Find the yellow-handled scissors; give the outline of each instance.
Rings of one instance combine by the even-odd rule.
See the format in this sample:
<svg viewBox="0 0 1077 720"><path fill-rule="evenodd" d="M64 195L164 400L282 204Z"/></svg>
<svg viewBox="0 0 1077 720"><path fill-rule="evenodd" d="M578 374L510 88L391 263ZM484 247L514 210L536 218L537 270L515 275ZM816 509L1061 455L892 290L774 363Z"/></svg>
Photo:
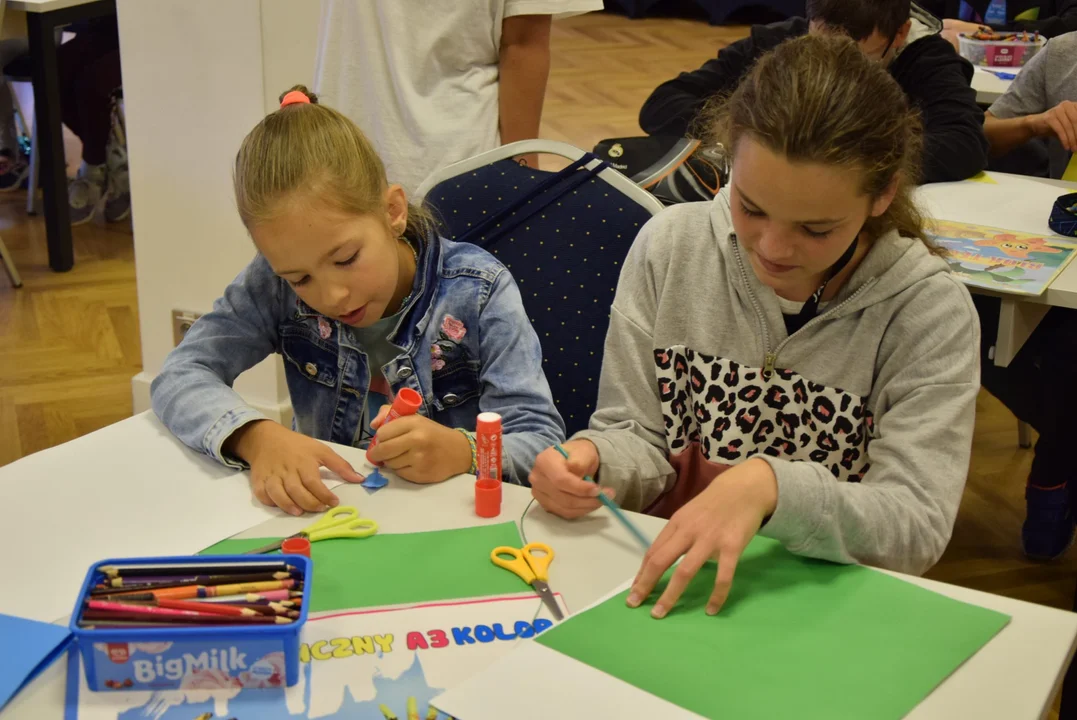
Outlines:
<svg viewBox="0 0 1077 720"><path fill-rule="evenodd" d="M336 538L365 538L374 535L378 529L378 525L374 520L360 517L357 508L350 506L339 506L331 509L311 525L297 533L268 545L247 551L243 554L264 554L280 549L284 541L291 538L306 538L311 542Z"/></svg>
<svg viewBox="0 0 1077 720"><path fill-rule="evenodd" d="M548 568L554 557L553 549L543 543L531 542L518 549L507 546L495 547L491 553L491 559L494 564L514 573L531 586L543 601L557 620L563 620L563 614L548 584ZM536 551L543 554L535 556ZM510 559L506 559L503 555L507 555Z"/></svg>

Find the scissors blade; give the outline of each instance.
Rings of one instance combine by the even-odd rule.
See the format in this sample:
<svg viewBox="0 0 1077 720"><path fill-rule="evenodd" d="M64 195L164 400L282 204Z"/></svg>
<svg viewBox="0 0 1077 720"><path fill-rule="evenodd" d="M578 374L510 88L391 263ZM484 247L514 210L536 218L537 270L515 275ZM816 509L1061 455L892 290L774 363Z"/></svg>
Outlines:
<svg viewBox="0 0 1077 720"><path fill-rule="evenodd" d="M563 613L560 608L555 597L547 583L541 580L536 579L532 584L533 589L541 598L553 615L555 619L559 621L564 619Z"/></svg>

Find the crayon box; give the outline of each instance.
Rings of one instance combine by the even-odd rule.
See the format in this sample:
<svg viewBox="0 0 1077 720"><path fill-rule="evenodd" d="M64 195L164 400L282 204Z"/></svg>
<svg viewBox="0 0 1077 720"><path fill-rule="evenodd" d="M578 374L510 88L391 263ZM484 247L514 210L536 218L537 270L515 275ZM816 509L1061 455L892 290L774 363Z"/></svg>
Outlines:
<svg viewBox="0 0 1077 720"><path fill-rule="evenodd" d="M110 559L95 563L88 571L70 622L70 628L77 642L89 688L96 691L245 688L278 688L295 684L299 675L299 635L307 618L311 585L311 560L300 555L190 556ZM210 625L187 625L140 627L85 627L80 624L81 616L92 590L107 577L99 568L112 565L213 565L278 561L294 566L303 579L302 604L299 617L288 624Z"/></svg>

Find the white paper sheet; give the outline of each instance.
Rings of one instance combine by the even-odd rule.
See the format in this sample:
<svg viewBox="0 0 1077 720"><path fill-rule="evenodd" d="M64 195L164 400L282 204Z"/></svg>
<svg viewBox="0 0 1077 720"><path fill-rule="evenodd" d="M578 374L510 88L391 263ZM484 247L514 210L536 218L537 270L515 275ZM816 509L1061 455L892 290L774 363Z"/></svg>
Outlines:
<svg viewBox="0 0 1077 720"><path fill-rule="evenodd" d="M695 720L702 717L566 655L530 640L519 642L515 648L501 659L436 697L431 704L452 717L470 720L501 720L510 717L514 720L593 720L597 718L616 718L620 720L655 720ZM631 578L573 616L586 612L631 586ZM556 689L556 692L535 692L536 687Z"/></svg>
<svg viewBox="0 0 1077 720"><path fill-rule="evenodd" d="M921 206L930 216L938 219L992 226L1012 230L1033 233L1053 234L1048 225L1048 219L1056 199L1072 190L1032 179L1003 174L987 173L988 182L969 181L926 185L918 189L916 197Z"/></svg>
<svg viewBox="0 0 1077 720"><path fill-rule="evenodd" d="M214 543L284 513L262 506L250 493L248 476L184 447L151 413L144 413L64 444L19 460L0 469L0 531L8 546L3 560L7 577L18 578L18 591L0 593L0 612L50 622L71 613L84 577L91 564L112 557L191 555ZM338 479L326 480L331 488L343 483Z"/></svg>
<svg viewBox="0 0 1077 720"><path fill-rule="evenodd" d="M615 718L619 720L694 720L701 717L534 641L525 641L487 668L450 689L433 700L434 706L453 717L469 720L550 720L593 720L597 718Z"/></svg>

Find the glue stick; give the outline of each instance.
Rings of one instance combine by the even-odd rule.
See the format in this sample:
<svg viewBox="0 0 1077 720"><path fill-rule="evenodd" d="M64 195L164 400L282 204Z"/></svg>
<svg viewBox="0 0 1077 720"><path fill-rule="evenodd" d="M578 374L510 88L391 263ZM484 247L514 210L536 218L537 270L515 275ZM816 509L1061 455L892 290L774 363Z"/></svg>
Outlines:
<svg viewBox="0 0 1077 720"><path fill-rule="evenodd" d="M486 412L479 415L476 424L476 436L477 468L475 490L475 508L477 516L491 518L500 514L502 495L502 431L500 414Z"/></svg>
<svg viewBox="0 0 1077 720"><path fill-rule="evenodd" d="M382 427L397 418L416 414L422 405L422 396L415 390L408 388L402 388L397 394L383 423ZM377 439L375 435L370 441L367 452L376 445Z"/></svg>

